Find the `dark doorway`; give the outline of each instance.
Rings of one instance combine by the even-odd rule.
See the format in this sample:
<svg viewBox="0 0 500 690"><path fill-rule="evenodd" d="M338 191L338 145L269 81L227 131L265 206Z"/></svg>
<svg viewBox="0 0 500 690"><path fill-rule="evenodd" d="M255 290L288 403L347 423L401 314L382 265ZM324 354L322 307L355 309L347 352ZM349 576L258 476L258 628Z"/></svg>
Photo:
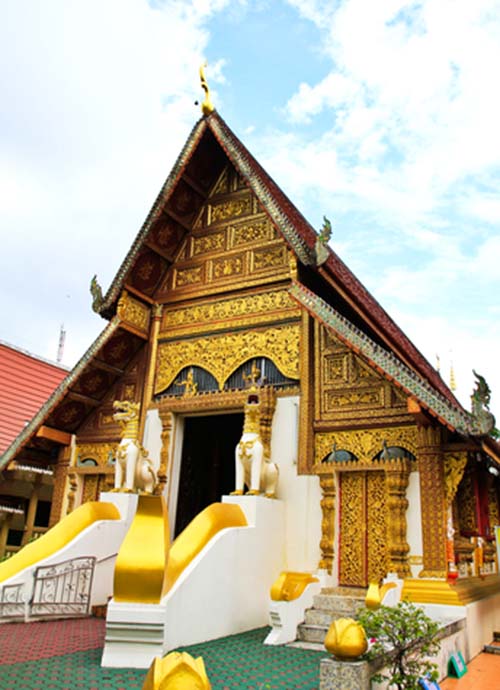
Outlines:
<svg viewBox="0 0 500 690"><path fill-rule="evenodd" d="M179 534L201 510L210 504L221 500L221 496L235 490L235 448L242 435L244 418L243 414L226 414L201 417L190 417L185 419L184 437L176 513L175 536Z"/></svg>

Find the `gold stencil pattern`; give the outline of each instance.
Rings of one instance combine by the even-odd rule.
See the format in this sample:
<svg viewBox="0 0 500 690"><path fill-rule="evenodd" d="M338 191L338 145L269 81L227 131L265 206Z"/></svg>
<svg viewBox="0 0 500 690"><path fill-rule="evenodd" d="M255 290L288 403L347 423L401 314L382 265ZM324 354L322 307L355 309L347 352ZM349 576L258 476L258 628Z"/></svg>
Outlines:
<svg viewBox="0 0 500 690"><path fill-rule="evenodd" d="M477 534L476 501L474 487L474 479L471 471L466 471L458 487L457 495L457 499L459 507L459 522L460 532L468 535Z"/></svg>
<svg viewBox="0 0 500 690"><path fill-rule="evenodd" d="M385 473L380 471L366 472L366 517L367 527L366 531L367 575L367 582L378 581L385 577L388 571L387 544L386 501L386 484Z"/></svg>
<svg viewBox="0 0 500 690"><path fill-rule="evenodd" d="M364 506L365 474L361 472L340 474L341 497L340 528L341 540L339 558L339 581L341 585L352 586L365 586L366 580L365 545L365 523Z"/></svg>
<svg viewBox="0 0 500 690"><path fill-rule="evenodd" d="M180 268L175 270L175 287L181 287L189 285L201 283L203 279L203 266L192 266L184 269Z"/></svg>
<svg viewBox="0 0 500 690"><path fill-rule="evenodd" d="M322 475L320 478L320 484L322 491L322 498L320 503L322 512L322 535L320 543L321 553L321 559L319 565L319 569L324 569L331 573L334 553L335 505L335 477L333 473L329 475Z"/></svg>
<svg viewBox="0 0 500 690"><path fill-rule="evenodd" d="M256 242L261 242L271 239L276 235L270 222L266 220L259 220L245 223L229 227L229 230L233 238L233 246L238 246Z"/></svg>
<svg viewBox="0 0 500 690"><path fill-rule="evenodd" d="M262 356L270 358L285 376L294 379L299 379L299 349L300 327L299 323L272 328L196 338L179 341L160 343L158 351L158 365L155 390L156 394L166 389L182 369L188 366L198 366L211 373L217 381L221 391L227 378L237 367L252 358Z"/></svg>
<svg viewBox="0 0 500 690"><path fill-rule="evenodd" d="M384 439L388 446L399 446L417 456L417 432L416 427L388 427L367 430L359 430L317 433L315 437L315 462L319 463L331 452L334 442L338 450L346 450L354 454L358 459L360 465L370 465L374 456L382 450Z"/></svg>
<svg viewBox="0 0 500 690"><path fill-rule="evenodd" d="M253 257L253 270L258 271L285 265L287 262L286 247L280 244L280 245L267 249L259 250L255 250Z"/></svg>
<svg viewBox="0 0 500 690"><path fill-rule="evenodd" d="M315 349L315 419L330 420L339 426L351 425L354 420L359 425L369 421L387 419L399 424L408 414L405 397L400 394L394 386L360 357L350 350L346 345L339 341L323 326L316 322L314 331Z"/></svg>
<svg viewBox="0 0 500 690"><path fill-rule="evenodd" d="M441 429L429 427L418 427L418 466L420 474L420 490L424 570L419 573L421 578L435 577L439 578L446 577L447 570L446 553L446 516L445 503L444 464L441 449Z"/></svg>

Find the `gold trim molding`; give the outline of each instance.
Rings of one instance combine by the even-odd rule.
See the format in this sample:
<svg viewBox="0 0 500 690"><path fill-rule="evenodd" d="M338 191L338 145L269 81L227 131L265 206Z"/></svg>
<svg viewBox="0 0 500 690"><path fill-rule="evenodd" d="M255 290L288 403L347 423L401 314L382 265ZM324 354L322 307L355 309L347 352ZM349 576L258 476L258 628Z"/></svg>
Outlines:
<svg viewBox="0 0 500 690"><path fill-rule="evenodd" d="M480 578L476 577L459 579L452 584L445 580L410 578L405 580L402 593L402 599L407 599L415 603L426 603L463 606L496 594L500 594L500 575L495 574Z"/></svg>
<svg viewBox="0 0 500 690"><path fill-rule="evenodd" d="M299 379L299 357L300 323L277 327L219 335L208 337L161 343L158 349L158 365L155 389L155 395L167 388L183 368L190 366L199 366L213 375L222 391L226 379L241 365L252 358L262 356L270 358L284 375L293 379Z"/></svg>
<svg viewBox="0 0 500 690"><path fill-rule="evenodd" d="M240 327L264 323L277 320L300 318L301 311L292 300L287 290L274 290L221 301L214 301L182 307L167 308L164 313L162 324L162 331L169 336L175 333L187 333L191 335L197 332L206 332L209 323L211 330L227 329L229 325L233 327Z"/></svg>
<svg viewBox="0 0 500 690"><path fill-rule="evenodd" d="M129 293L125 290L123 290L117 305L117 314L121 320L132 325L141 331L147 333L149 329L150 317L150 310L148 306L137 300L131 297Z"/></svg>

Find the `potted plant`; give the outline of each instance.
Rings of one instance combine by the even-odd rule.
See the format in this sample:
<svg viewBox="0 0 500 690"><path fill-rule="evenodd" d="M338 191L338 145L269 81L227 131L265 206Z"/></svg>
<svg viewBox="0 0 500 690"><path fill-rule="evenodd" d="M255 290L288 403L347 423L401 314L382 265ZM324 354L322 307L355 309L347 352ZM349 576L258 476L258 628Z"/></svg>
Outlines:
<svg viewBox="0 0 500 690"><path fill-rule="evenodd" d="M377 659L377 666L382 669L371 679L379 682L383 680L389 681L389 686L402 690L420 690L419 679L426 677L437 681L437 665L430 661L430 657L439 651L439 642L436 637L440 626L427 616L421 608L407 601L403 601L392 607L382 606L375 610L364 609L359 613L358 618L372 644L369 653L370 659Z"/></svg>

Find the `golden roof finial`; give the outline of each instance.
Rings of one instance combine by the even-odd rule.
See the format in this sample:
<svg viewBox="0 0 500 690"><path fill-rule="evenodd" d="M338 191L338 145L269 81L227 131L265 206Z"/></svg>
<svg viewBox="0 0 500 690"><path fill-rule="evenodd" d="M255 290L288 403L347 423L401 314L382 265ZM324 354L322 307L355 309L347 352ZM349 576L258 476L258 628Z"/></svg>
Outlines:
<svg viewBox="0 0 500 690"><path fill-rule="evenodd" d="M455 374L454 370L453 361L451 361L450 366L450 388L453 392L457 389L456 382Z"/></svg>
<svg viewBox="0 0 500 690"><path fill-rule="evenodd" d="M205 63L201 65L199 70L200 76L201 86L205 93L205 99L201 105L201 109L204 116L207 116L215 110L215 108L211 100L210 95L210 90L207 83L204 70L208 63L205 60Z"/></svg>

